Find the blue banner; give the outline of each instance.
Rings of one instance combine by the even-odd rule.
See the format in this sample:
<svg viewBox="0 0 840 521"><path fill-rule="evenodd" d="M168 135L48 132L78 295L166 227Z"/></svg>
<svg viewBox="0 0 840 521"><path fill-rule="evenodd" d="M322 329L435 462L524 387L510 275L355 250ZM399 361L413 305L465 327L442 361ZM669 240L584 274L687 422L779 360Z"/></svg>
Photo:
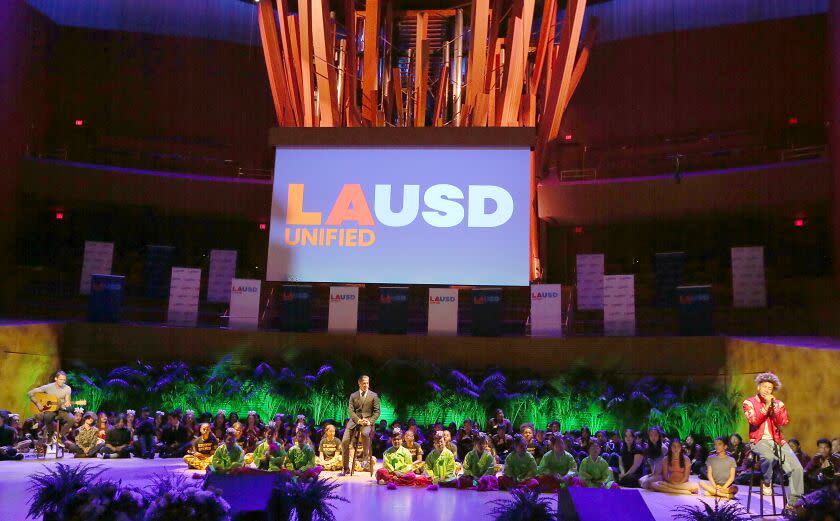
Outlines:
<svg viewBox="0 0 840 521"><path fill-rule="evenodd" d="M296 331L300 332L309 331L311 324L311 312L312 286L306 285L282 285L280 293L280 318L279 323L280 329L287 331Z"/></svg>
<svg viewBox="0 0 840 521"><path fill-rule="evenodd" d="M672 252L668 253L657 253L655 257L656 281L656 301L655 303L657 308L672 308L677 307L676 288L682 284L685 261L686 256L684 252Z"/></svg>
<svg viewBox="0 0 840 521"><path fill-rule="evenodd" d="M144 270L144 293L147 298L155 298L164 299L169 297L170 288L171 270L174 262L175 246L153 245L148 245L146 249L146 256Z"/></svg>
<svg viewBox="0 0 840 521"><path fill-rule="evenodd" d="M107 275L93 274L91 280L91 290L89 295L88 308L88 320L92 322L105 322L114 323L119 322L121 314L121 308L125 286L125 277L116 275Z"/></svg>
<svg viewBox="0 0 840 521"><path fill-rule="evenodd" d="M408 287L380 287L379 315L379 332L385 334L406 334L408 326Z"/></svg>
<svg viewBox="0 0 840 521"><path fill-rule="evenodd" d="M678 303L680 326L680 336L708 336L714 334L712 313L713 313L711 286L706 285L698 286L680 286L676 288Z"/></svg>
<svg viewBox="0 0 840 521"><path fill-rule="evenodd" d="M502 329L502 292L501 288L474 288L472 291L472 332L473 336L500 336Z"/></svg>

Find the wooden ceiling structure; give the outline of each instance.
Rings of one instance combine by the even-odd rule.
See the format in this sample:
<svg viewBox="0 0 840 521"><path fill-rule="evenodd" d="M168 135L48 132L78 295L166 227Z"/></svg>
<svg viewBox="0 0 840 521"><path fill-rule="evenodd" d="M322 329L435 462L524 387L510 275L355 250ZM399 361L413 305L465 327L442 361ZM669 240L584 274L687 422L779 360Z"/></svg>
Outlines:
<svg viewBox="0 0 840 521"><path fill-rule="evenodd" d="M580 42L587 0L568 0L562 22L558 24L558 0L543 1L540 28L533 30L537 0L471 0L469 9L447 8L399 11L394 0L340 0L342 12L330 11L330 0L297 0L297 13L290 12L288 0L262 0L258 5L259 28L277 120L280 127L534 127L537 137L531 165L531 278L540 279L539 228L536 207L536 182L546 170L547 146L559 138L563 114L584 73L597 32L597 19L591 19L584 41Z"/></svg>

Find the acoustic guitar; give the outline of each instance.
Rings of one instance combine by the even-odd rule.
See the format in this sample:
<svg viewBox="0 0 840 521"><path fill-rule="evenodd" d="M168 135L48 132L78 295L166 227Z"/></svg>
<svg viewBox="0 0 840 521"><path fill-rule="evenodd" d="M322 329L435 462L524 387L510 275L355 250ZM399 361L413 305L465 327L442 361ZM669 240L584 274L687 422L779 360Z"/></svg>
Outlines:
<svg viewBox="0 0 840 521"><path fill-rule="evenodd" d="M37 403L36 410L38 412L56 412L63 408L63 401L56 396L41 392L37 392L33 396L34 401ZM71 401L71 405L77 405L84 406L87 404L86 400Z"/></svg>

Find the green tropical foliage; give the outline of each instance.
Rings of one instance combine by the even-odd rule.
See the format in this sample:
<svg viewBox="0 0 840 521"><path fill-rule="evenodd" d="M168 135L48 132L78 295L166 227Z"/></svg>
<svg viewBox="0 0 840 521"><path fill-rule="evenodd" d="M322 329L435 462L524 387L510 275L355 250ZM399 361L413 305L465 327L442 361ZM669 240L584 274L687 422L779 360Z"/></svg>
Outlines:
<svg viewBox="0 0 840 521"><path fill-rule="evenodd" d="M539 379L527 374L493 370L482 373L468 373L420 361L392 360L379 367L352 367L347 361L337 360L313 365L276 368L264 362L254 365L233 356L226 356L210 367L189 366L181 362L173 362L158 368L140 361L102 373L90 368L79 368L70 373L74 393L88 400L90 410L122 410L144 406L165 410L179 409L213 413L220 409L242 413L255 409L264 420L278 413L303 414L317 422L327 419L342 420L346 415L347 396L354 389L357 373L368 372L381 399L382 418L386 420L415 418L420 424L460 422L468 418L483 424L496 408L502 408L515 426L530 422L541 428L553 419L561 420L563 430L575 430L587 425L592 431L643 427L656 424L683 438L690 434L714 438L737 430L741 416L736 397L720 389L689 384L675 389L669 383L652 378L630 380L579 368L551 379Z"/></svg>
<svg viewBox="0 0 840 521"><path fill-rule="evenodd" d="M81 489L98 478L103 471L96 466L88 465L67 465L59 463L54 466L44 466L43 472L36 473L30 479L30 506L28 517L34 519L42 517L46 519L57 519L63 511L66 502Z"/></svg>

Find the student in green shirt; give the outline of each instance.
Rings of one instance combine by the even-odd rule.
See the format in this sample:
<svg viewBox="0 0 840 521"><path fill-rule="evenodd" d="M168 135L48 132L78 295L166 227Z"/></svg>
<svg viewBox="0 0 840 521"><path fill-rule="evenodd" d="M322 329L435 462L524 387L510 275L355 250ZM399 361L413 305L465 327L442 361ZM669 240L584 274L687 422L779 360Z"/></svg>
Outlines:
<svg viewBox="0 0 840 521"><path fill-rule="evenodd" d="M551 449L543 455L537 469L537 479L543 492L551 492L556 491L569 485L579 485L579 480L576 478L578 466L574 458L570 453L566 451L566 446L564 438L558 435L553 438Z"/></svg>
<svg viewBox="0 0 840 521"><path fill-rule="evenodd" d="M244 451L236 442L236 434L234 428L227 428L225 435L225 443L220 445L216 450L211 460L211 464L207 468L208 473L213 472L225 473L237 468L241 468L244 463Z"/></svg>
<svg viewBox="0 0 840 521"><path fill-rule="evenodd" d="M499 481L500 489L507 490L520 487L536 488L539 484L535 478L537 473L537 465L533 456L527 452L527 444L522 435L517 434L513 439L513 451L506 457L503 474Z"/></svg>
<svg viewBox="0 0 840 521"><path fill-rule="evenodd" d="M613 480L613 474L607 461L600 457L601 448L599 443L594 442L589 445L589 455L582 460L579 469L579 476L584 486L592 488L620 488Z"/></svg>
<svg viewBox="0 0 840 521"><path fill-rule="evenodd" d="M376 473L376 479L379 484L390 484L404 486L411 486L424 487L433 483L429 477L415 474L412 456L410 451L403 444L402 433L400 429L394 429L390 437L391 446L383 452L383 468L378 469Z"/></svg>
<svg viewBox="0 0 840 521"><path fill-rule="evenodd" d="M298 427L294 440L294 444L288 451L285 468L295 474L308 479L317 477L322 470L322 467L316 465L316 457L315 452L309 441L308 430L306 427Z"/></svg>
<svg viewBox="0 0 840 521"><path fill-rule="evenodd" d="M268 424L264 441L256 446L253 455L253 461L252 466L257 469L266 470L274 472L282 470L286 465L287 454L282 445L277 440L278 433L276 423L272 421Z"/></svg>
<svg viewBox="0 0 840 521"><path fill-rule="evenodd" d="M455 472L456 467L454 455L450 450L446 448L446 441L443 432L438 432L435 437L434 448L426 457L425 468L426 475L431 479L433 483L443 486L455 486L456 475Z"/></svg>
<svg viewBox="0 0 840 521"><path fill-rule="evenodd" d="M485 433L478 433L473 440L474 445L472 450L468 451L465 455L463 465L463 474L458 478L457 485L459 489L465 488L478 487L481 480L486 477L491 479L484 479L485 486L482 489L492 490L494 486L498 490L498 481L495 477L496 473L495 466L495 458L488 448L489 440Z"/></svg>

